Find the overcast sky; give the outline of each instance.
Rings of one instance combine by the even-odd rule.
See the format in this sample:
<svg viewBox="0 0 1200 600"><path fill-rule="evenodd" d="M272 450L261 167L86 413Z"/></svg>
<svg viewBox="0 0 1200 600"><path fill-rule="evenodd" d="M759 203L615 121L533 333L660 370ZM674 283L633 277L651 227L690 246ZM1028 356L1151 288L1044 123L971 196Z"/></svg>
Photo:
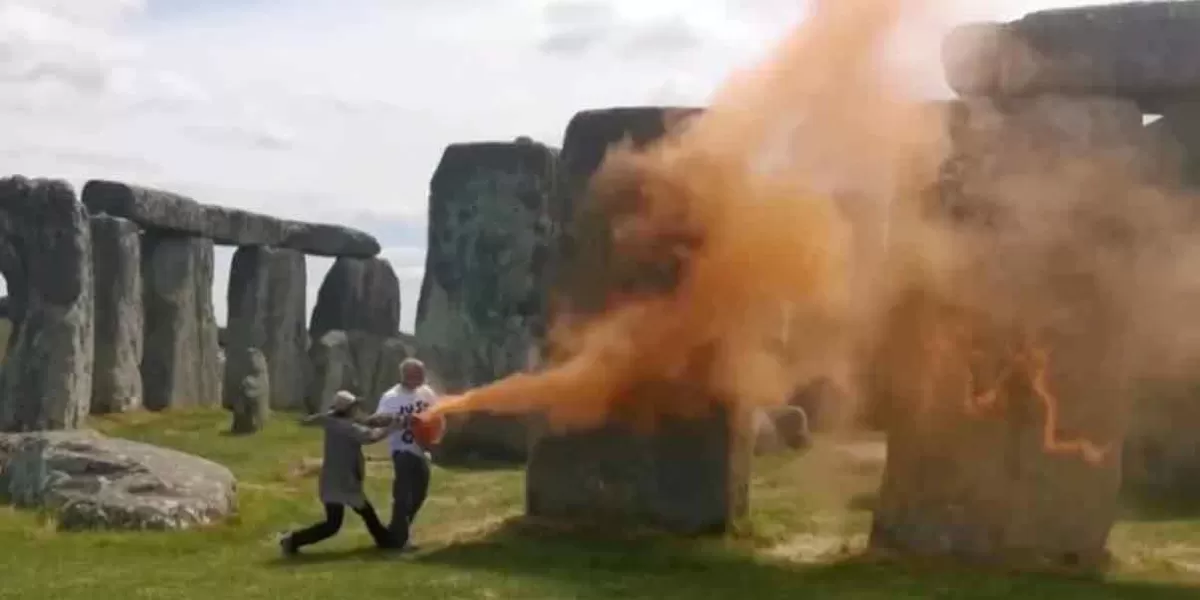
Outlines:
<svg viewBox="0 0 1200 600"><path fill-rule="evenodd" d="M570 115L584 108L645 104L702 104L726 73L764 53L799 15L796 0L0 0L0 173L66 178L79 188L88 178L108 178L171 189L205 202L246 208L286 217L350 224L376 234L401 278L404 329L411 330L422 272L429 179L444 147L456 141L507 140L524 134L557 146ZM1010 18L1044 7L1098 3L1048 0L961 0L956 19ZM214 304L223 323L231 248L217 252ZM309 258L309 308L331 260ZM914 50L928 56L931 91L943 88L933 43Z"/></svg>

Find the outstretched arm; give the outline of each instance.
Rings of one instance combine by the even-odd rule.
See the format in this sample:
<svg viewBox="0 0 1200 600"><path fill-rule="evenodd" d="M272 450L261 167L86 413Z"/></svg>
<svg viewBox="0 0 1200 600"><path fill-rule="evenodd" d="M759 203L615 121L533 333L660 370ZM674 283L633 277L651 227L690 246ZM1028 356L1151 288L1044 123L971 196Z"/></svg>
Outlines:
<svg viewBox="0 0 1200 600"><path fill-rule="evenodd" d="M375 443L387 437L391 430L388 428L376 428L370 427L348 420L331 420L330 425L342 433L354 439L360 444L365 445Z"/></svg>

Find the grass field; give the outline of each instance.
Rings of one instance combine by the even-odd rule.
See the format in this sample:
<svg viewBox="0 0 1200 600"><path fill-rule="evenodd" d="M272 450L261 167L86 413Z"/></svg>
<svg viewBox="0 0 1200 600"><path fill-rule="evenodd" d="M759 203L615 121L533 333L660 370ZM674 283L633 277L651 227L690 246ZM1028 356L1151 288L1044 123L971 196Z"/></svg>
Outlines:
<svg viewBox="0 0 1200 600"><path fill-rule="evenodd" d="M273 538L278 531L316 519L315 481L300 465L317 457L318 431L301 428L282 415L256 438L223 437L227 417L217 411L166 415L137 414L97 420L95 426L105 432L198 453L232 467L240 479L240 513L234 522L205 531L154 534L61 533L39 516L0 507L0 598L62 600L108 598L216 599L221 598L471 598L531 600L541 598L1013 598L1200 598L1200 573L1187 566L1189 552L1200 570L1200 521L1131 514L1117 528L1112 542L1123 563L1106 581L977 571L941 565L887 564L854 558L870 518L863 507L880 476L879 460L845 450L860 447L826 444L799 458L761 460L753 487L753 514L747 533L729 541L695 542L554 534L520 525L523 478L519 470L463 471L436 469L430 498L416 528L417 553L385 556L370 550L361 524L350 515L343 535L292 560L280 560ZM370 472L373 500L386 512L387 462L373 462Z"/></svg>

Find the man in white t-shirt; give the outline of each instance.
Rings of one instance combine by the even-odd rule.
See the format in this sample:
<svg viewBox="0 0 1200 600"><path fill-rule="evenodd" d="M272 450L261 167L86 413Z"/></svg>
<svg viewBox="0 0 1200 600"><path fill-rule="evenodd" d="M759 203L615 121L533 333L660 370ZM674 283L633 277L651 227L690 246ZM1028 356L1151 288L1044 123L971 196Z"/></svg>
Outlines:
<svg viewBox="0 0 1200 600"><path fill-rule="evenodd" d="M392 513L389 527L398 546L404 547L409 539L411 524L426 498L430 477L427 449L422 447L416 439L411 426L397 428L388 439L394 471L392 490ZM375 416L382 417L394 415L411 416L425 411L438 401L436 393L425 383L426 373L424 364L419 360L410 358L403 361L399 367L399 383L385 392L381 397Z"/></svg>

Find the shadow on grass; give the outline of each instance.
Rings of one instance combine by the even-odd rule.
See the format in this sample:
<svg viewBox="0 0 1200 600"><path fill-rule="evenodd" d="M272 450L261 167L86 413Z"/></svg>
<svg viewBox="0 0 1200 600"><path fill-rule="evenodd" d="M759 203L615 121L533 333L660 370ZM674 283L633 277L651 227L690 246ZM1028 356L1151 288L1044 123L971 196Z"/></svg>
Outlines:
<svg viewBox="0 0 1200 600"><path fill-rule="evenodd" d="M1150 523L1183 520L1200 520L1200 499L1175 495L1155 489L1130 486L1123 490L1121 500L1123 509L1121 519L1125 521Z"/></svg>
<svg viewBox="0 0 1200 600"><path fill-rule="evenodd" d="M912 597L971 598L1058 598L1062 597L1194 599L1200 596L1200 589L1178 585L1106 581L1079 576L1026 574L929 562L896 562L862 556L828 564L801 564L758 557L720 540L688 540L649 535L624 540L615 536L547 531L514 520L486 537L420 552L408 559L418 563L532 578L550 578L565 589L577 590L579 597L604 596L671 598L788 598L801 597L828 598L849 597L860 599Z"/></svg>

